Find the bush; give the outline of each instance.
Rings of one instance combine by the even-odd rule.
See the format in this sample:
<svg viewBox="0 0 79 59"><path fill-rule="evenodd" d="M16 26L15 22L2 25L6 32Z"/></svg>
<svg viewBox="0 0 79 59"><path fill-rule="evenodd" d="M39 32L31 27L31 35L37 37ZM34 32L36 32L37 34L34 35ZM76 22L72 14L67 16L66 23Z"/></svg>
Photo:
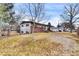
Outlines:
<svg viewBox="0 0 79 59"><path fill-rule="evenodd" d="M79 37L79 26L77 30L77 34Z"/></svg>

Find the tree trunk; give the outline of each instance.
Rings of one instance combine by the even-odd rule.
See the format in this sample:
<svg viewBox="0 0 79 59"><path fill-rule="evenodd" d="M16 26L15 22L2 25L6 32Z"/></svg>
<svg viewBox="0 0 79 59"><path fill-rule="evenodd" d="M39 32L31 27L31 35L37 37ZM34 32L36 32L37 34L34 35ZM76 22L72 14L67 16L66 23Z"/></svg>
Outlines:
<svg viewBox="0 0 79 59"><path fill-rule="evenodd" d="M34 21L31 29L31 33L34 33L35 26L35 22Z"/></svg>
<svg viewBox="0 0 79 59"><path fill-rule="evenodd" d="M35 29L35 22L33 22L32 31L32 36L33 42L35 40L34 36L36 35L34 35Z"/></svg>
<svg viewBox="0 0 79 59"><path fill-rule="evenodd" d="M10 36L10 29L8 29L7 32L7 36Z"/></svg>
<svg viewBox="0 0 79 59"><path fill-rule="evenodd" d="M72 20L73 18L71 13L70 20L70 33L72 33Z"/></svg>
<svg viewBox="0 0 79 59"><path fill-rule="evenodd" d="M73 28L72 27L72 23L70 23L70 33L72 33Z"/></svg>
<svg viewBox="0 0 79 59"><path fill-rule="evenodd" d="M70 29L70 33L72 33L72 29Z"/></svg>
<svg viewBox="0 0 79 59"><path fill-rule="evenodd" d="M1 35L1 28L0 30L0 37Z"/></svg>

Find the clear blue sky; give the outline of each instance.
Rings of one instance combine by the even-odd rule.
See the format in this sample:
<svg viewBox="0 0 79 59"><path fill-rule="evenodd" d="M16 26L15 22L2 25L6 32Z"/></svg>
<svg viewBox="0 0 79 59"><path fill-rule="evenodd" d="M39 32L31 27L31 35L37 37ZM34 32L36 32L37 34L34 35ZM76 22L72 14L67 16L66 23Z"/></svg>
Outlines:
<svg viewBox="0 0 79 59"><path fill-rule="evenodd" d="M49 4L51 3L45 5L45 6L47 14L48 14L54 17L57 16L59 16L64 10L64 6L65 4L54 3L52 4L53 3Z"/></svg>
<svg viewBox="0 0 79 59"><path fill-rule="evenodd" d="M61 20L60 16L64 11L64 6L67 4L61 3L48 3L46 4L45 2L45 11L47 16L50 16L49 20L47 21L52 23L52 25L57 26L59 20ZM24 4L15 4L15 9L18 10L20 8L18 7L23 8L24 8L23 5Z"/></svg>

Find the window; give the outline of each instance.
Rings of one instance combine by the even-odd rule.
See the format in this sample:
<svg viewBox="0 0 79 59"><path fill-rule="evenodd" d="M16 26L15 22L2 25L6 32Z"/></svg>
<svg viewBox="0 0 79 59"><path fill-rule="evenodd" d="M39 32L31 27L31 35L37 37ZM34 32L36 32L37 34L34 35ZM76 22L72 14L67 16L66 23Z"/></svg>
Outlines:
<svg viewBox="0 0 79 59"><path fill-rule="evenodd" d="M26 24L26 26L29 26L29 24Z"/></svg>
<svg viewBox="0 0 79 59"><path fill-rule="evenodd" d="M23 25L22 26L23 28Z"/></svg>

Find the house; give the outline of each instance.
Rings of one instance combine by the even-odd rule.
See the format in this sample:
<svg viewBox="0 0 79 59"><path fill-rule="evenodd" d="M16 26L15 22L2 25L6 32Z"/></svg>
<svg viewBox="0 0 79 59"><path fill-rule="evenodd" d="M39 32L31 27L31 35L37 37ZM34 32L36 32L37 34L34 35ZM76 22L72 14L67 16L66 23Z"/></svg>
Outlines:
<svg viewBox="0 0 79 59"><path fill-rule="evenodd" d="M28 33L32 33L33 27L33 22L31 21L22 21L20 24L20 33L24 33L22 34ZM48 25L35 22L35 25L34 32L46 32L48 29ZM53 25L52 27L51 25L51 31L52 29Z"/></svg>

